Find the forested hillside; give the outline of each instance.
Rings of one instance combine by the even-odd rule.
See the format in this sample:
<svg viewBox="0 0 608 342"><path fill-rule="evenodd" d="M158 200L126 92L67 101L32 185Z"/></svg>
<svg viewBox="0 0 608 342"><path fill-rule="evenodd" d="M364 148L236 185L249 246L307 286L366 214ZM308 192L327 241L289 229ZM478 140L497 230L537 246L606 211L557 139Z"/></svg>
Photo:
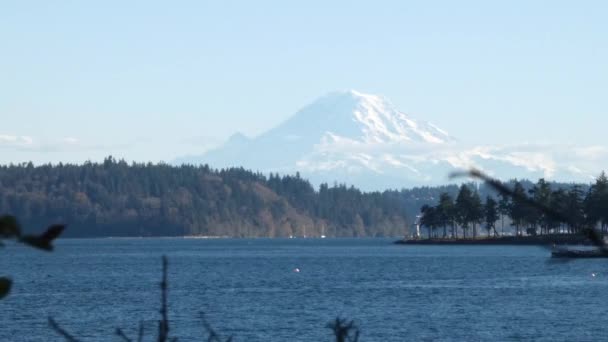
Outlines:
<svg viewBox="0 0 608 342"><path fill-rule="evenodd" d="M409 191L395 191L364 193L350 186L322 184L318 190L298 175L292 176L264 175L238 168L215 170L207 166L172 166L164 164L131 164L108 157L101 163L86 163L82 165L63 164L35 166L31 164L0 166L0 213L9 213L19 217L26 230L34 231L55 222L67 223L66 236L168 236L191 235L247 237L328 236L402 236L420 204L431 201L433 191L421 188L416 195Z"/></svg>
<svg viewBox="0 0 608 342"><path fill-rule="evenodd" d="M337 236L403 236L424 204L434 204L442 193L457 194L459 187L455 185L374 192L362 192L354 187L341 184L321 184L317 190L309 182L298 175L266 175L238 168L216 170L206 166L128 163L108 157L101 163L42 165L25 164L0 166L0 214L11 214L19 217L26 231L35 232L52 223L68 223L65 236L170 236L193 235L242 237ZM489 192L483 187L479 187L480 196L486 196Z"/></svg>

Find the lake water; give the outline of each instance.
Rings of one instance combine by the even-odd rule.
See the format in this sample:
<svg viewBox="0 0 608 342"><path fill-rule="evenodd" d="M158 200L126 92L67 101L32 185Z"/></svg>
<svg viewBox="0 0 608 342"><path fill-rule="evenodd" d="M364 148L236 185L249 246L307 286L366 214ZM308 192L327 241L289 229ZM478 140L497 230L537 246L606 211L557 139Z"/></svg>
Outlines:
<svg viewBox="0 0 608 342"><path fill-rule="evenodd" d="M67 330L83 341L119 340L113 333L118 326L134 339L140 321L144 322L148 339L155 335L160 301L161 255L169 256L169 290L171 333L183 341L200 341L205 336L199 313L204 311L210 324L225 336L234 335L236 341L331 341L331 331L325 325L337 316L355 320L361 328L361 341L515 341L528 340L551 341L590 341L607 340L608 260L551 261L548 250L535 247L515 246L396 246L386 239L304 239L278 240L262 239L68 239L59 241L55 253L45 253L10 244L1 250L1 275L11 275L15 283L11 295L0 302L0 341L62 341L48 326L47 317L52 316Z"/></svg>

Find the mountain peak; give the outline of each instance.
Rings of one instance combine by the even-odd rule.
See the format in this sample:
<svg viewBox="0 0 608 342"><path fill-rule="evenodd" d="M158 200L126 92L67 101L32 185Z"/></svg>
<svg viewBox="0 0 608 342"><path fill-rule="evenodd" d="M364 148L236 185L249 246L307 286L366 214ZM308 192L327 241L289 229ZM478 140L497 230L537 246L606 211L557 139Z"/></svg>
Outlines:
<svg viewBox="0 0 608 342"><path fill-rule="evenodd" d="M277 128L281 130L290 130L294 129L302 131L302 127L312 126L314 136L322 136L327 133L366 143L401 142L442 143L452 140L446 132L429 123L415 120L399 110L385 96L368 94L352 89L350 90L334 91L322 97L305 107L289 120Z"/></svg>
<svg viewBox="0 0 608 342"><path fill-rule="evenodd" d="M340 101L356 103L367 102L373 102L377 103L384 102L391 103L384 96L364 93L353 89L348 89L346 90L339 90L330 92L316 100L313 104L316 103L330 101Z"/></svg>
<svg viewBox="0 0 608 342"><path fill-rule="evenodd" d="M354 98L362 98L379 97L378 95L368 94L359 91L354 89L347 89L343 90L338 90L330 92L325 96L350 96Z"/></svg>
<svg viewBox="0 0 608 342"><path fill-rule="evenodd" d="M472 167L486 171L498 178L552 177L556 174L570 175L579 178L588 174L590 164L574 162L569 158L580 155L588 160L588 154L603 155L596 147L585 150L577 149L567 153L561 148L553 154L541 153L538 146L481 146L472 148L457 144L446 132L430 123L417 120L402 112L384 96L370 94L350 89L328 93L304 107L281 124L258 136L249 138L241 134L234 134L225 144L200 156L179 160L188 163L196 162L209 164L216 167L241 166L263 172L294 173L298 171L315 183L338 181L354 184L363 188L373 190L418 185L439 184L445 182L445 178L452 170Z"/></svg>
<svg viewBox="0 0 608 342"><path fill-rule="evenodd" d="M229 137L228 141L232 143L245 143L250 140L249 138L242 133L241 132L237 132L235 133Z"/></svg>
<svg viewBox="0 0 608 342"><path fill-rule="evenodd" d="M398 172L415 172L404 154L409 148L422 149L438 146L451 140L450 136L444 131L424 121L419 121L400 111L384 96L364 93L360 91L350 89L330 92L305 106L285 121L253 139L236 133L222 146L215 150L210 151L201 157L201 161L220 167L239 165L259 170L277 172L289 172L299 170L306 172L319 172L331 178L326 172L336 172L334 180L342 178L341 171L346 176L366 170L371 170L374 175L382 174L386 178L385 167L393 169L397 166ZM395 154L387 155L386 150L397 151Z"/></svg>

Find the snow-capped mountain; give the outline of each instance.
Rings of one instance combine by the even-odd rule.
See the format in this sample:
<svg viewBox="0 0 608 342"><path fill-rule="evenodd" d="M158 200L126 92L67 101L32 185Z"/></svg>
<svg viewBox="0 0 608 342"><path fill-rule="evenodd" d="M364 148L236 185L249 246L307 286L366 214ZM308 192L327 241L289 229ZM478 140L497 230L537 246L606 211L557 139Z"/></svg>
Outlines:
<svg viewBox="0 0 608 342"><path fill-rule="evenodd" d="M442 129L428 122L418 120L400 111L387 99L381 96L365 94L353 90L330 93L308 105L284 122L255 138L249 138L239 133L234 134L225 144L199 157L182 158L176 162L205 163L215 167L239 166L264 172L294 173L298 171L315 183L336 181L353 184L364 189L395 188L446 183L448 174L456 169L475 167L502 178L525 177L533 179L564 174L572 180L590 179L591 175L577 168L561 167L552 155L538 146L526 145L506 147L464 147ZM560 150L559 155L565 154Z"/></svg>
<svg viewBox="0 0 608 342"><path fill-rule="evenodd" d="M380 96L363 94L353 90L330 93L299 111L287 121L263 135L259 138L272 137L292 142L302 139L312 139L316 142L323 137L347 138L365 143L415 142L442 143L451 140L447 133L429 123L416 121L399 111L386 99Z"/></svg>

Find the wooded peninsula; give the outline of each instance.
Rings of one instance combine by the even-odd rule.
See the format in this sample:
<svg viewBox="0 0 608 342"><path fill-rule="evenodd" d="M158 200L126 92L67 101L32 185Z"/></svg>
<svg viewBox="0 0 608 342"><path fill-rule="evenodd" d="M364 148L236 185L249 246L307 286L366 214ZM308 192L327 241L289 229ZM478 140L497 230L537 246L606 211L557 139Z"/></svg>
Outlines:
<svg viewBox="0 0 608 342"><path fill-rule="evenodd" d="M488 195L483 202L478 192L463 183L455 198L447 192L441 193L436 205L422 205L415 233L405 243L457 243L474 242L494 244L498 243L513 244L539 244L552 242L573 243L585 243L585 234L579 234L584 229L590 227L598 229L604 235L608 230L608 179L603 171L595 182L587 187L576 184L565 186L548 182L542 179L526 188L521 182L514 180L508 187L513 190L511 194L501 193L496 196ZM479 239L482 227L485 232L486 239ZM421 235L420 228L426 231L426 239ZM505 220L507 224L507 232L505 232Z"/></svg>

